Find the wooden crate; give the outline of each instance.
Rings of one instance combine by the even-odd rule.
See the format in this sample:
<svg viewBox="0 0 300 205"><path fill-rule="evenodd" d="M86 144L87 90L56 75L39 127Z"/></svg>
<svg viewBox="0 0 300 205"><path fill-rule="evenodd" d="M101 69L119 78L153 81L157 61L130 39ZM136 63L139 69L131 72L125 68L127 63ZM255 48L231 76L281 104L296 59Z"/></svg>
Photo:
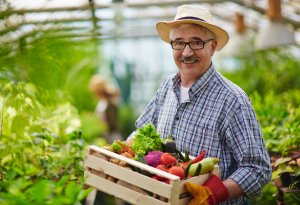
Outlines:
<svg viewBox="0 0 300 205"><path fill-rule="evenodd" d="M199 184L205 183L210 174L206 174L182 180L177 176L168 173L115 153L93 145L91 145L84 163L85 165L85 184L108 194L124 200L130 203L138 205L182 205L187 204L190 198L184 187L185 182L190 181ZM109 161L112 159L118 159L132 166L143 170L166 178L170 180L169 184L156 180L132 170L115 164Z"/></svg>

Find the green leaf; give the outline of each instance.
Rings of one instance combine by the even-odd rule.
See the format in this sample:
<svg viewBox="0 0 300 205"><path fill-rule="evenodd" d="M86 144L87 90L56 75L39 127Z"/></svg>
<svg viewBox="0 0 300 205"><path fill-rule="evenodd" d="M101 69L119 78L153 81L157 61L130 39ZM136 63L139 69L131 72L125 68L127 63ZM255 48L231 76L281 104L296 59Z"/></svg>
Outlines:
<svg viewBox="0 0 300 205"><path fill-rule="evenodd" d="M17 116L13 118L11 130L19 136L22 136L24 134L26 126L29 124L29 119L27 117L18 115Z"/></svg>
<svg viewBox="0 0 300 205"><path fill-rule="evenodd" d="M32 201L36 202L39 204L46 204L46 203L50 198L52 196L53 192L54 185L52 181L46 180L43 180L39 181L31 187L28 191L29 194Z"/></svg>
<svg viewBox="0 0 300 205"><path fill-rule="evenodd" d="M77 197L77 201L81 201L84 200L93 189L92 187L89 188L84 190L80 190L80 191Z"/></svg>
<svg viewBox="0 0 300 205"><path fill-rule="evenodd" d="M76 198L77 200L77 195L79 191L79 187L78 186L74 181L70 181L68 185L66 186L65 193L68 198L73 201L75 201Z"/></svg>
<svg viewBox="0 0 300 205"><path fill-rule="evenodd" d="M32 182L24 179L22 178L18 178L17 180L13 181L10 185L8 189L8 192L12 194L17 196L22 194L24 189L25 189L31 185L32 185Z"/></svg>

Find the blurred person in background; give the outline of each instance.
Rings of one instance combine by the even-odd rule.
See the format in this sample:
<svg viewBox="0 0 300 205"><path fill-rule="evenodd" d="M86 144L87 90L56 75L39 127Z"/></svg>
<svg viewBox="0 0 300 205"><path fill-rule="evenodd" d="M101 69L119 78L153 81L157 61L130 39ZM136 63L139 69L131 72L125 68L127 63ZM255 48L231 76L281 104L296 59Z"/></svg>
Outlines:
<svg viewBox="0 0 300 205"><path fill-rule="evenodd" d="M98 102L95 109L95 114L99 120L101 124L105 124L106 128L105 132L101 134L105 139L107 144L112 144L116 140L124 140L120 132L118 122L119 122L118 118L118 114L120 99L120 92L119 88L111 83L109 83L105 77L98 74L92 76L89 82L89 88L96 98L97 98ZM128 204L122 200L115 198L115 199L109 195L94 189L90 194L86 201L86 205L107 205L111 204L122 205Z"/></svg>
<svg viewBox="0 0 300 205"><path fill-rule="evenodd" d="M248 205L247 197L259 196L263 187L269 182L272 173L270 159L263 140L260 126L248 96L242 89L222 76L215 68L212 59L215 52L220 50L227 44L229 37L225 30L213 23L211 13L203 7L191 5L183 5L178 8L174 21L157 22L156 28L161 39L170 45L173 50L173 59L180 71L165 80L161 85L154 96L136 122L136 127L139 128L148 123L153 123L161 137L165 138L170 134L181 152L188 151L190 155L197 156L202 150L206 150L207 156L219 158L220 178L213 175L202 185L193 184L189 187L193 192L194 199L189 204L206 205L218 204L227 205ZM133 139L135 133L132 133L127 140Z"/></svg>
<svg viewBox="0 0 300 205"><path fill-rule="evenodd" d="M118 113L120 97L120 91L117 86L116 86L111 83L107 82L106 78L98 74L91 76L89 84L89 88L96 98L97 98L98 102L95 109L95 114L102 124L103 123L106 127L106 131L103 135L107 143L110 144L115 140L122 140L122 137L120 133L118 122Z"/></svg>

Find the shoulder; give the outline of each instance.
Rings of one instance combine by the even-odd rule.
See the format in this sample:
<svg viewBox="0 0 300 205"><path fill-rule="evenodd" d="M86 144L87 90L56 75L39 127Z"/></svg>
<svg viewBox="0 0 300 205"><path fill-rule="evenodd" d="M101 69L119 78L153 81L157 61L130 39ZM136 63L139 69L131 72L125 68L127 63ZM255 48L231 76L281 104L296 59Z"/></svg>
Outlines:
<svg viewBox="0 0 300 205"><path fill-rule="evenodd" d="M165 78L160 85L158 89L158 93L161 93L166 92L174 87L173 86L174 79L176 79L176 74L172 74L174 75L171 75Z"/></svg>
<svg viewBox="0 0 300 205"><path fill-rule="evenodd" d="M228 101L234 101L238 105L242 106L243 105L249 106L250 105L250 101L249 97L243 89L239 86L226 78L219 73L217 72L214 80L218 87L219 92L223 94Z"/></svg>
<svg viewBox="0 0 300 205"><path fill-rule="evenodd" d="M178 75L177 74L173 74L169 76L164 79L160 87L166 87L166 86L170 87L170 86L172 87L174 81L178 81L179 79Z"/></svg>

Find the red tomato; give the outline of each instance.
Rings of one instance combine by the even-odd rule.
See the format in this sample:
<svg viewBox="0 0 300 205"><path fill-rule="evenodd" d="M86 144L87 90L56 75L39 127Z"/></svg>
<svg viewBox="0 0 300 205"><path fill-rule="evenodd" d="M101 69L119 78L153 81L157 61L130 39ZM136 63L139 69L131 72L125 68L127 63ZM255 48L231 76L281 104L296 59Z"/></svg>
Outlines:
<svg viewBox="0 0 300 205"><path fill-rule="evenodd" d="M156 168L163 171L167 172L170 170L168 168L161 164L156 167Z"/></svg>
<svg viewBox="0 0 300 205"><path fill-rule="evenodd" d="M168 168L163 165L161 165L161 164L156 167L156 168L163 171L168 172L169 171ZM155 174L155 179L159 180L160 181L166 181L167 179L163 177L156 175Z"/></svg>
<svg viewBox="0 0 300 205"><path fill-rule="evenodd" d="M184 169L181 167L177 166L173 166L169 169L169 173L180 177L180 179L183 179L185 176Z"/></svg>
<svg viewBox="0 0 300 205"><path fill-rule="evenodd" d="M177 159L169 153L163 153L160 158L160 163L163 165L167 166L177 162Z"/></svg>

